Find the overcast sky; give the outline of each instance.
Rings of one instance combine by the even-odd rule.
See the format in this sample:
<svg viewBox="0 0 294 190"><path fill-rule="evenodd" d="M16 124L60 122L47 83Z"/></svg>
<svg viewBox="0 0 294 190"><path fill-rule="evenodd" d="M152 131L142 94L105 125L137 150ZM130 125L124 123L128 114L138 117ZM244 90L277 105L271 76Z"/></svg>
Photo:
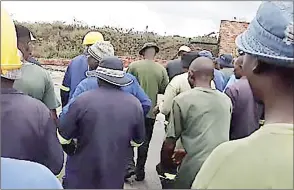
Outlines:
<svg viewBox="0 0 294 190"><path fill-rule="evenodd" d="M19 21L52 21L57 20L72 23L74 16L77 20L81 20L90 25L101 26L107 25L112 26L116 26L126 28L134 28L138 30L144 30L148 24L149 31L153 31L161 34L174 35L178 35L190 37L207 34L211 32L217 32L219 28L220 20L233 20L234 17L250 22L254 16L261 2L259 1L223 1L225 2L207 1L154 1L120 2L110 1L106 2L98 1L38 1L9 1L3 2L2 0L1 4L9 13L13 15L13 18Z"/></svg>

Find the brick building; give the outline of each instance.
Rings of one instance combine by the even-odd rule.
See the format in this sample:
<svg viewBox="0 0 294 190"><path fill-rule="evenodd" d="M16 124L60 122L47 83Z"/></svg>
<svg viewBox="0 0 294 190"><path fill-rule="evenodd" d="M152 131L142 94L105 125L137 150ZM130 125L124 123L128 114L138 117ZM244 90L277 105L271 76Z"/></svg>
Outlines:
<svg viewBox="0 0 294 190"><path fill-rule="evenodd" d="M235 40L237 36L246 30L249 24L248 22L234 21L225 20L221 20L220 26L218 43L219 47L219 54L230 53L235 56L236 50Z"/></svg>

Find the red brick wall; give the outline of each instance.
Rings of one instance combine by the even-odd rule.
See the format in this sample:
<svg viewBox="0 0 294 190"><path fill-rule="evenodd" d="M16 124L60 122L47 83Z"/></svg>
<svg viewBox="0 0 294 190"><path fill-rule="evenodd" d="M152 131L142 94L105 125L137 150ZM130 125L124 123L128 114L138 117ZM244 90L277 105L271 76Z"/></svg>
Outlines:
<svg viewBox="0 0 294 190"><path fill-rule="evenodd" d="M237 36L246 30L249 24L248 22L231 21L225 20L221 20L220 28L219 33L219 54L230 53L234 55L236 50L235 40Z"/></svg>
<svg viewBox="0 0 294 190"><path fill-rule="evenodd" d="M69 64L70 60L66 59L40 59L42 58L38 59L42 64L47 65L66 66ZM128 66L131 62L141 59L138 57L139 58L134 58L125 56L121 56L123 57L120 57L123 61L125 67L129 67ZM162 60L156 59L155 61L163 65L164 66L165 66L167 62L166 60Z"/></svg>

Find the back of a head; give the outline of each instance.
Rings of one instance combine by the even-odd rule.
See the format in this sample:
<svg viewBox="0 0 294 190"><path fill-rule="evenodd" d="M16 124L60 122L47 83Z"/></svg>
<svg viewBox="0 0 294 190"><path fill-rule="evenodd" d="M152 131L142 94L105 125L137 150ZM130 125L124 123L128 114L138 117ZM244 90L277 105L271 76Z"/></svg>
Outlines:
<svg viewBox="0 0 294 190"><path fill-rule="evenodd" d="M11 18L7 12L1 6L1 75L6 74L8 71L17 70L21 67L21 63L20 58L17 47L17 40L16 35L15 26Z"/></svg>
<svg viewBox="0 0 294 190"><path fill-rule="evenodd" d="M199 77L205 79L211 80L213 78L214 68L214 64L212 60L206 57L198 57L192 62L189 68L189 70L190 70L196 73L197 77Z"/></svg>

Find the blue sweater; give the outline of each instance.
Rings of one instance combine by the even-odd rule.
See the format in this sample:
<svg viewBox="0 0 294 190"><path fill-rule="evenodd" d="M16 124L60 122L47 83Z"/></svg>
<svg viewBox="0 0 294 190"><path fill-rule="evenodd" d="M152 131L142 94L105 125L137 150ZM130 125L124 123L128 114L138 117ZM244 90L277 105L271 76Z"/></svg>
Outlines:
<svg viewBox="0 0 294 190"><path fill-rule="evenodd" d="M213 79L217 90L221 91L222 93L225 86L225 83L222 72L216 69L214 69L214 79Z"/></svg>
<svg viewBox="0 0 294 190"><path fill-rule="evenodd" d="M127 77L131 78L134 82L131 84L120 89L135 96L139 100L142 105L143 110L145 115L148 113L151 107L151 101L142 88L139 84L136 78L132 75L128 73L126 73ZM93 77L89 77L80 82L76 88L72 96L67 105L63 107L62 112L60 116L61 117L68 112L69 107L75 100L78 96L84 92L94 89L98 88L97 78Z"/></svg>

